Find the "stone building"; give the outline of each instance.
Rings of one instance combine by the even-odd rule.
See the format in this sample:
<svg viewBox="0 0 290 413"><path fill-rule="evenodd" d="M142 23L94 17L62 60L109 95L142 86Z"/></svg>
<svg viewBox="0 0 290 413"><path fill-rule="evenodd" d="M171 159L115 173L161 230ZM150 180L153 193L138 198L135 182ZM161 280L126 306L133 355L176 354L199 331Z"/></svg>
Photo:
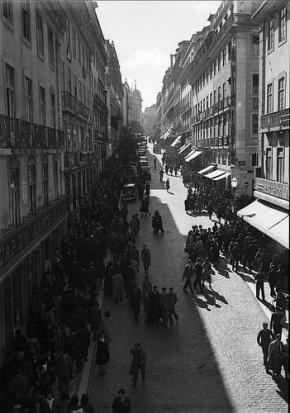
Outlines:
<svg viewBox="0 0 290 413"><path fill-rule="evenodd" d="M290 3L284 0L276 1L263 1L251 18L260 26L259 49L259 76L260 80L259 95L259 165L256 169L256 174L254 180L254 194L256 201L237 213L246 221L289 250L289 137L290 115L289 79L290 71Z"/></svg>
<svg viewBox="0 0 290 413"><path fill-rule="evenodd" d="M143 115L143 126L145 135L153 135L154 131L154 127L156 122L156 106L155 104L151 106L146 108L145 109Z"/></svg>
<svg viewBox="0 0 290 413"><path fill-rule="evenodd" d="M136 83L135 81L135 86L134 88L130 88L129 99L129 123L132 132L140 132L142 129L142 98L141 93L136 87Z"/></svg>
<svg viewBox="0 0 290 413"><path fill-rule="evenodd" d="M233 176L238 179L237 194L247 191L251 194L254 169L257 164L258 122L258 109L259 105L258 92L259 81L258 58L258 27L251 19L251 15L258 3L253 2L229 1L222 2L217 12L209 17L210 29L191 64L192 106L193 111L192 115L193 145L203 153L203 166L211 168L205 176L205 180L209 182L215 180L224 186Z"/></svg>
<svg viewBox="0 0 290 413"><path fill-rule="evenodd" d="M113 42L106 40L105 45L108 58L106 69L106 85L105 83L107 94L107 131L108 135L107 156L111 156L113 152L118 146L118 144L123 132L123 128L122 124L123 120L123 100L124 94L119 62L116 50Z"/></svg>
<svg viewBox="0 0 290 413"><path fill-rule="evenodd" d="M61 76L59 70L59 62L61 58L61 46L59 40L64 34L66 26L66 16L63 10L57 3L29 2L1 2L0 7L0 143L0 181L1 191L0 216L0 366L3 362L4 352L10 341L16 325L20 325L25 322L28 309L29 298L33 288L39 286L46 262L52 259L55 249L59 246L66 232L68 207L65 193L63 168L65 147L65 133L63 127Z"/></svg>
<svg viewBox="0 0 290 413"><path fill-rule="evenodd" d="M1 188L0 221L0 366L16 326L23 326L27 320L28 304L33 289L39 286L44 272L49 266L67 231L67 226L78 220L81 206L90 199L90 190L102 168L104 160L107 156L108 136L105 68L109 65L104 37L96 15L94 2L70 2L60 1L48 1L0 2L0 184ZM121 86L121 76L119 71L117 75Z"/></svg>

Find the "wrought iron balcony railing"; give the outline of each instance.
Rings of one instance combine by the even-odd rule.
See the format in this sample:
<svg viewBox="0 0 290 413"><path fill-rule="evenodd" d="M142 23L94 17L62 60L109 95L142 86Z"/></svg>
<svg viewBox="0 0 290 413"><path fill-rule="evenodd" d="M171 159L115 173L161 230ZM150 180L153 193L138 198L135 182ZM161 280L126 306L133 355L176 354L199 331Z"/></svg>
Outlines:
<svg viewBox="0 0 290 413"><path fill-rule="evenodd" d="M46 148L44 149L52 148L57 149L64 148L64 131L62 130L48 127L31 122L19 119L9 117L4 115L0 115L0 147L11 148Z"/></svg>
<svg viewBox="0 0 290 413"><path fill-rule="evenodd" d="M286 108L286 109L261 116L260 121L261 129L281 128L282 130L285 129L289 129L290 123L290 108Z"/></svg>
<svg viewBox="0 0 290 413"><path fill-rule="evenodd" d="M63 110L73 112L76 116L80 116L86 119L88 119L90 114L90 109L69 92L63 92Z"/></svg>

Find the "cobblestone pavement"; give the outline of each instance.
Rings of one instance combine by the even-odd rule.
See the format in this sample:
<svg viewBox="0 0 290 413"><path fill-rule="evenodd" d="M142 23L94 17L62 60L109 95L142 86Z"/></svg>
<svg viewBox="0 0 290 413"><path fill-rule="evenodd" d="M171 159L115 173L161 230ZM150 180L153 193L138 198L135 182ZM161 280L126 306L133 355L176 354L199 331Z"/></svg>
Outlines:
<svg viewBox="0 0 290 413"><path fill-rule="evenodd" d="M201 224L206 227L211 226L212 222L205 216L193 218L184 213L184 202L186 191L182 184L181 177L169 177L171 184L170 194L166 192L157 172L152 172L150 208L152 213L157 208L162 215L165 234L157 236L152 234L151 217L141 217L141 229L138 244L139 249L145 241L149 247L152 255L152 266L150 270L150 277L153 284L160 288L173 286L178 296L177 311L180 321L168 329L161 326L147 326L142 315L138 323L133 322L133 316L129 313L127 302L112 304L111 300L105 299L102 308L111 310L114 321L114 337L110 349L110 359L105 377L99 377L95 367L90 378L89 394L97 412L110 412L113 398L120 387L124 387L132 401L132 413L155 413L176 412L180 413L209 412L288 412L288 404L281 395L285 389L280 389L263 368L261 351L256 342L257 333L266 317L248 286L239 275L232 273L223 259L213 277L213 293L192 297L182 291L182 272L186 258L184 251L184 245L187 232L193 224ZM138 340L142 343L148 355L146 384L138 383L137 389L133 388L129 374L130 360L129 350ZM139 208L139 201L129 207L131 213ZM142 267L138 276L140 286L143 280L144 273Z"/></svg>

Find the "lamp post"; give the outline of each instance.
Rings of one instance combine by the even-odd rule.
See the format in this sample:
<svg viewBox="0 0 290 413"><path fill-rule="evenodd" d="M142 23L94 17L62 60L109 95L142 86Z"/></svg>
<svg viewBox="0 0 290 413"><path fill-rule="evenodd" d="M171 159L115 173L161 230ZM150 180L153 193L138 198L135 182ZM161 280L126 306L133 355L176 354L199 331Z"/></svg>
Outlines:
<svg viewBox="0 0 290 413"><path fill-rule="evenodd" d="M244 184L244 186L246 191L246 195L247 197L247 192L248 184L247 180Z"/></svg>
<svg viewBox="0 0 290 413"><path fill-rule="evenodd" d="M235 178L234 176L231 180L231 186L233 190L233 209L232 211L234 215L234 221L236 217L236 215L235 217L236 209L236 190L238 183L236 176Z"/></svg>

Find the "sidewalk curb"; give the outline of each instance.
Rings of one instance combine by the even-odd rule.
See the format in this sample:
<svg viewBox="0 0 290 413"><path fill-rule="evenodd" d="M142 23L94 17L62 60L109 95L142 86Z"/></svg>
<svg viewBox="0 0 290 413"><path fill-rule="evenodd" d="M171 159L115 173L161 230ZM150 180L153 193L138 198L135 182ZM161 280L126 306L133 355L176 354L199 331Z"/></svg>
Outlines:
<svg viewBox="0 0 290 413"><path fill-rule="evenodd" d="M88 352L88 360L85 364L82 371L81 376L79 387L77 392L79 400L84 393L88 393L89 384L94 364L95 357L97 345L97 342L92 340L92 334L91 336L91 340ZM98 301L101 309L102 307L104 295L104 291L102 289L99 294Z"/></svg>

